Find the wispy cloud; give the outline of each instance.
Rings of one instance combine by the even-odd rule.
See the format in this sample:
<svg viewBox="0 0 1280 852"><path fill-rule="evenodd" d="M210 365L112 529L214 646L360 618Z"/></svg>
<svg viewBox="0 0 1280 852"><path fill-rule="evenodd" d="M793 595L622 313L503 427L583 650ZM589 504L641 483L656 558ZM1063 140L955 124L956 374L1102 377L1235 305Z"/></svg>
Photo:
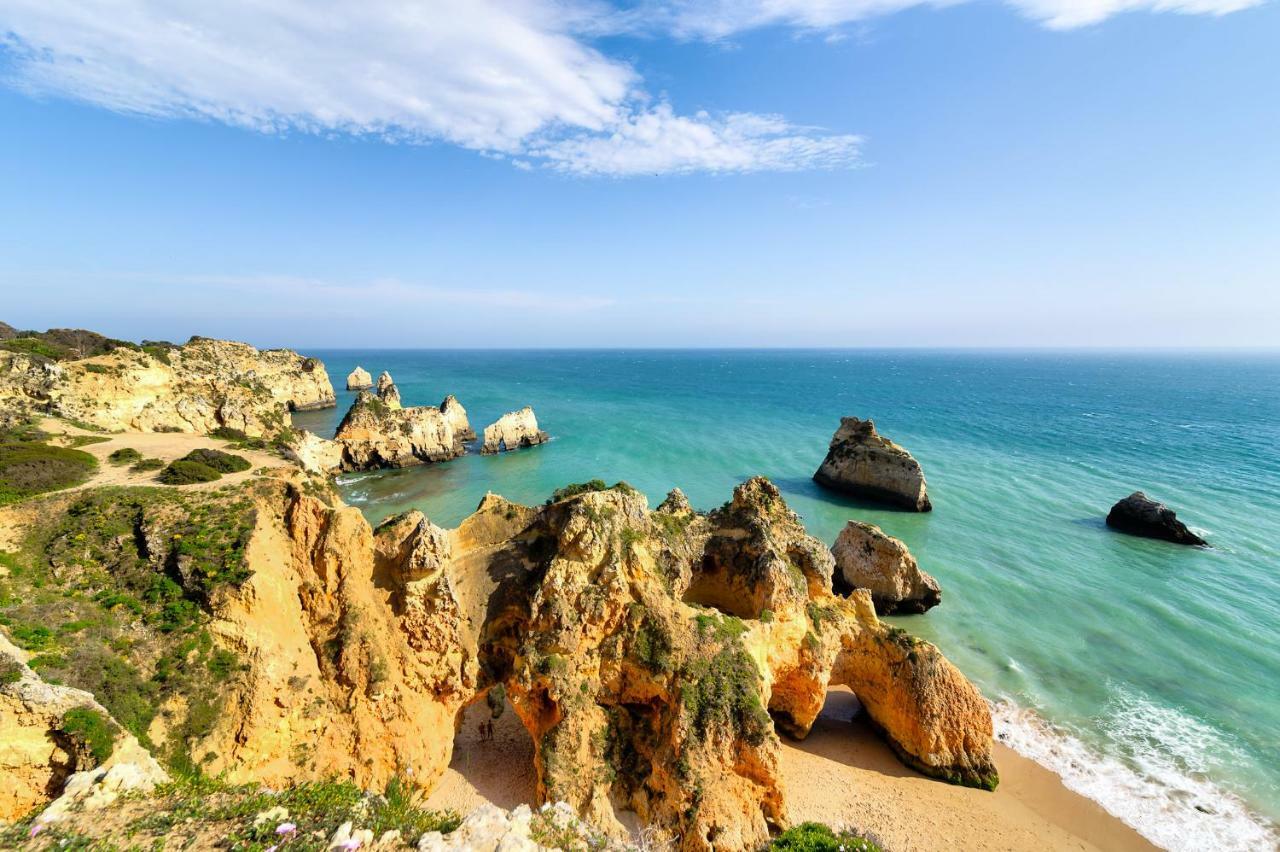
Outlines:
<svg viewBox="0 0 1280 852"><path fill-rule="evenodd" d="M841 26L920 5L948 5L966 0L656 0L622 7L596 0L272 0L0 0L0 44L10 63L9 84L33 94L70 97L125 113L211 120L264 132L348 133L410 143L443 142L510 159L519 169L538 165L581 176L745 172L847 167L858 163L860 140L856 135L800 126L778 116L736 112L681 114L648 93L635 67L592 46L595 36L639 31L713 40L767 25L822 32L829 41L842 38ZM1260 0L1005 0L1009 5L1052 28L1069 28L1094 23L1120 12L1143 10L1225 15Z"/></svg>
<svg viewBox="0 0 1280 852"><path fill-rule="evenodd" d="M783 26L823 33L829 40L833 30L844 25L919 7L944 7L962 4L971 0L652 0L633 12L629 19L633 25L645 24L668 31L682 38L723 39L745 31L770 26ZM1131 12L1169 12L1187 14L1223 15L1261 4L1264 0L1005 0L1005 4L1034 20L1052 29L1070 29L1099 23L1117 14Z"/></svg>
<svg viewBox="0 0 1280 852"><path fill-rule="evenodd" d="M359 3L313 0L186 2L179 0L0 0L0 33L14 68L9 83L31 93L68 96L122 112L164 117L198 117L263 131L341 132L415 143L443 142L578 174L680 173L694 171L751 171L843 166L857 159L856 139L793 126L775 117L744 114L680 116L664 103L654 106L634 68L591 47L583 34L617 27L611 8L584 0L369 0Z"/></svg>

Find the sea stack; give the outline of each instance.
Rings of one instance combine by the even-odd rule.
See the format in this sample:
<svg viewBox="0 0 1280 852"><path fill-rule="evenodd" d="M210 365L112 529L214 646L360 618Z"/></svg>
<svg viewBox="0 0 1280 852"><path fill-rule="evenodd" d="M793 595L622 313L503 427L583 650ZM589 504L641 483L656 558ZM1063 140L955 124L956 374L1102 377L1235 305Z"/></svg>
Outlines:
<svg viewBox="0 0 1280 852"><path fill-rule="evenodd" d="M450 394L441 403L440 410L452 427L457 438L462 441L473 441L478 437L470 424L466 410L454 395Z"/></svg>
<svg viewBox="0 0 1280 852"><path fill-rule="evenodd" d="M1137 491L1116 503L1111 509L1106 519L1107 526L1131 535L1159 539L1183 545L1208 546L1206 541L1189 530L1185 524L1177 519L1176 513L1164 504L1150 498L1141 491Z"/></svg>
<svg viewBox="0 0 1280 852"><path fill-rule="evenodd" d="M878 526L850 520L840 533L832 549L836 565L835 587L839 590L867 589L871 594L877 615L900 613L923 613L941 602L941 590L936 580L921 569L903 541L885 534Z"/></svg>
<svg viewBox="0 0 1280 852"><path fill-rule="evenodd" d="M366 390L360 392L338 428L334 441L342 446L342 468L346 470L363 470L391 467L402 467L450 460L462 456L465 450L463 441L454 429L453 421L439 408L430 406L400 408L396 394L396 405Z"/></svg>
<svg viewBox="0 0 1280 852"><path fill-rule="evenodd" d="M932 509L921 467L907 450L876 432L873 421L846 416L832 438L827 456L813 478L821 485L856 496L884 502L914 511L926 512Z"/></svg>
<svg viewBox="0 0 1280 852"><path fill-rule="evenodd" d="M373 386L373 380L371 374L358 365L348 376L346 380L346 390L356 391L367 389Z"/></svg>
<svg viewBox="0 0 1280 852"><path fill-rule="evenodd" d="M485 428L483 444L481 450L481 454L493 454L541 444L549 441L549 434L540 430L533 410L529 405L519 410L505 414L496 422Z"/></svg>
<svg viewBox="0 0 1280 852"><path fill-rule="evenodd" d="M377 381L377 395L380 400L389 407L394 409L398 409L402 407L402 403L400 393L391 376L388 371L383 371L380 375Z"/></svg>

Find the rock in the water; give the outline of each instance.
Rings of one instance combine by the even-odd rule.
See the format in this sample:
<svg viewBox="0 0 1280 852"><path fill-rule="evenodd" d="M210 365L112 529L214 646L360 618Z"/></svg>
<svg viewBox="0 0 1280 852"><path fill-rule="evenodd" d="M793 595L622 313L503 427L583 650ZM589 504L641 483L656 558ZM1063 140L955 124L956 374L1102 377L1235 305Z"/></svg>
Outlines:
<svg viewBox="0 0 1280 852"><path fill-rule="evenodd" d="M920 569L905 543L884 533L878 526L849 520L832 547L837 569L836 586L851 589L866 589L870 591L877 613L883 615L898 613L922 613L941 602L941 590L935 579Z"/></svg>
<svg viewBox="0 0 1280 852"><path fill-rule="evenodd" d="M402 408L402 403L400 393L388 371L383 371L380 375L377 382L377 395L380 400L389 407L397 409Z"/></svg>
<svg viewBox="0 0 1280 852"><path fill-rule="evenodd" d="M927 492L925 478L919 464L907 450L876 432L873 421L846 416L832 439L827 456L813 478L821 485L857 496L877 500L921 512L930 511L932 507Z"/></svg>
<svg viewBox="0 0 1280 852"><path fill-rule="evenodd" d="M441 403L440 409L451 425L457 437L463 441L474 441L477 436L470 424L466 410L454 395L450 394Z"/></svg>
<svg viewBox="0 0 1280 852"><path fill-rule="evenodd" d="M544 443L549 440L549 434L540 430L533 410L529 405L518 411L506 413L496 422L485 428L481 454L489 454L518 449Z"/></svg>
<svg viewBox="0 0 1280 852"><path fill-rule="evenodd" d="M373 380L371 374L358 365L348 376L346 380L346 390L362 390L367 389L373 386Z"/></svg>
<svg viewBox="0 0 1280 852"><path fill-rule="evenodd" d="M1150 498L1141 491L1137 491L1118 502L1112 507L1106 519L1107 525L1122 532L1134 535L1159 539L1186 545L1208 546L1206 541L1188 529L1184 523L1178 520L1176 514L1164 504Z"/></svg>
<svg viewBox="0 0 1280 852"><path fill-rule="evenodd" d="M342 467L347 470L364 470L387 467L402 467L449 460L462 455L465 450L462 439L455 431L453 421L440 408L429 406L402 408L398 404L393 405L366 391L361 391L340 425L334 439L342 448Z"/></svg>

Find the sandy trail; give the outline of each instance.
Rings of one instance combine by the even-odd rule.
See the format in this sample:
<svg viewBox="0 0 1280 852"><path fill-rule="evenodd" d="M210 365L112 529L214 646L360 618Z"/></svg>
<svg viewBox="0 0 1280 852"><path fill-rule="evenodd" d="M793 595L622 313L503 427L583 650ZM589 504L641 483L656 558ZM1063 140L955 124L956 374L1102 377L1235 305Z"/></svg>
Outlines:
<svg viewBox="0 0 1280 852"><path fill-rule="evenodd" d="M1055 774L997 744L1001 784L995 793L953 786L923 776L903 766L863 719L849 722L859 707L851 692L842 688L830 691L825 709L808 737L802 743L784 738L781 763L789 814L794 823L811 820L871 833L891 852L923 850L1152 850L1156 848L1093 802L1066 789ZM488 716L488 707L481 701L467 710L451 765L427 802L428 807L453 809L464 815L487 801L506 808L536 800L532 742L509 707L495 724L494 742L479 742L479 723Z"/></svg>
<svg viewBox="0 0 1280 852"><path fill-rule="evenodd" d="M130 465L114 465L106 459L112 452L125 448L135 449L145 458L157 458L167 463L184 456L193 450L203 448L223 450L248 459L253 466L248 470L224 475L214 482L177 486L183 489L207 490L238 483L253 477L260 468L284 467L289 464L279 457L265 451L232 449L227 441L193 433L151 433L135 432L113 433L94 433L49 417L40 423L40 428L53 436L90 436L108 439L77 448L94 456L98 461L98 469L88 481L65 491L105 486L161 485L156 481L157 471L133 472Z"/></svg>

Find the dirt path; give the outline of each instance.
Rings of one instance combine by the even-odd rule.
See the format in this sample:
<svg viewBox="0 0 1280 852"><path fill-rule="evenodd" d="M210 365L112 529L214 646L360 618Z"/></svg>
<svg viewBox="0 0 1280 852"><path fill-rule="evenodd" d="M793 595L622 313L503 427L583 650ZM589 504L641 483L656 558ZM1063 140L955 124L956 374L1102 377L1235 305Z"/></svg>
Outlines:
<svg viewBox="0 0 1280 852"><path fill-rule="evenodd" d="M215 482L176 486L186 490L207 490L238 483L250 478L260 469L287 466L287 462L272 453L255 450L232 449L227 441L191 433L94 433L51 418L47 418L40 423L40 429L51 435L72 438L78 436L106 438L106 441L84 445L77 448L94 456L98 461L98 469L87 482L66 491L105 486L157 486L157 471L134 472L129 464L114 465L106 459L114 451L125 448L135 449L145 458L157 458L166 463L181 458L195 449L208 448L227 451L248 459L253 466L244 472L225 474Z"/></svg>

